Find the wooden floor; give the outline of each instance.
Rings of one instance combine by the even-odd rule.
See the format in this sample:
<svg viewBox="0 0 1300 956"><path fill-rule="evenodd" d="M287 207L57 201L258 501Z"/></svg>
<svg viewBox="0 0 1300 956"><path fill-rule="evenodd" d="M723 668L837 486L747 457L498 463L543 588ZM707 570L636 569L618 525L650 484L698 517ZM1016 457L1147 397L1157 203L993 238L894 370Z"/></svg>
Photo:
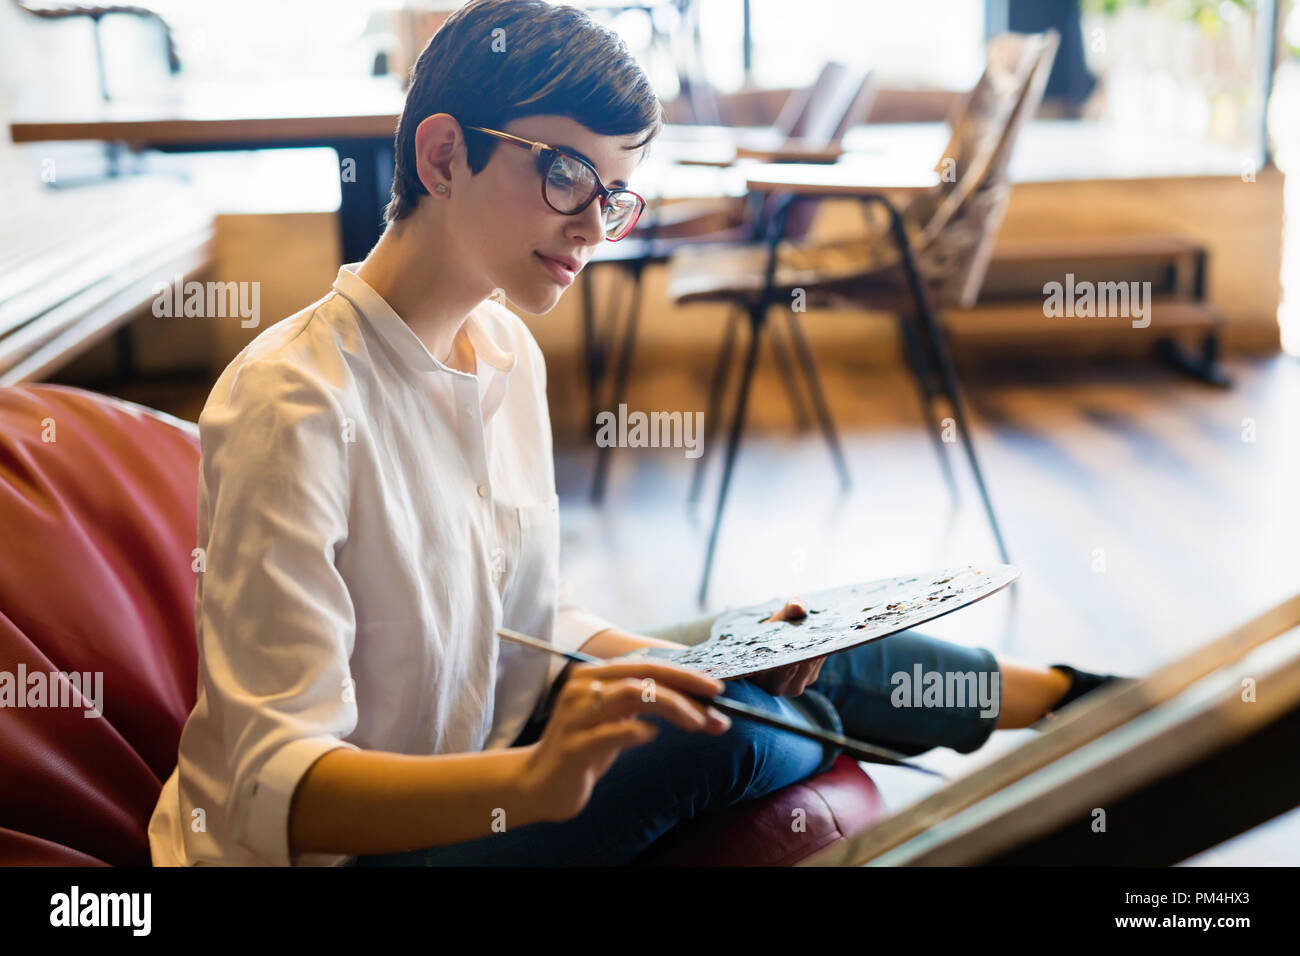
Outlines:
<svg viewBox="0 0 1300 956"><path fill-rule="evenodd" d="M1017 587L927 626L928 633L1034 663L1068 662L1089 670L1140 675L1300 589L1300 360L1278 357L1263 361L1228 363L1236 387L1218 391L1148 364L1007 366L964 370L981 459L1012 558L1024 575ZM880 367L843 365L823 372L854 477L851 492L841 494L828 452L816 432L797 432L785 393L769 368L761 366L750 429L740 458L721 535L708 610L897 573L996 559L997 553L959 444L948 445L960 488L960 502L951 501L908 378ZM565 571L586 604L629 628L646 628L700 615L695 599L723 448L719 440L700 509L692 515L685 502L694 463L679 449L616 449L604 506L587 502L594 448L584 429L586 402L571 370L552 367L550 380ZM704 369L638 370L627 401L631 410L690 411L704 408ZM1203 863L1300 864L1300 811L1199 858ZM1000 732L976 755L934 750L920 759L944 771L963 771L1020 744L1031 731ZM870 772L895 810L930 791L929 777L874 765ZM193 419L204 395L145 387L123 394Z"/></svg>
<svg viewBox="0 0 1300 956"><path fill-rule="evenodd" d="M1003 369L965 377L976 424L976 445L1014 563L1024 572L1014 595L992 599L933 626L951 636L1029 657L1060 654L1083 666L1130 670L1153 666L1300 587L1300 361L1282 358L1229 366L1238 381L1232 390L1216 390L1137 363L1109 368ZM711 610L798 590L950 564L994 560L998 554L959 444L949 445L962 499L952 503L908 378L897 372L829 370L824 373L831 405L838 419L854 485L843 495L824 444L815 432L795 433L785 394L767 377L760 384L724 521L709 601ZM592 607L635 627L700 614L695 598L720 471L722 442L718 441L701 507L692 515L685 501L694 463L678 449L615 449L605 506L594 509L587 500L594 446L579 438L583 411L575 392L551 397L567 573ZM688 373L659 372L634 379L628 407L645 410L695 410L704 404L701 385Z"/></svg>
<svg viewBox="0 0 1300 956"><path fill-rule="evenodd" d="M926 632L1037 664L1067 662L1089 670L1140 676L1300 589L1300 360L1280 358L1229 365L1237 386L1225 392L1184 379L1153 365L1017 366L971 370L964 377L976 421L976 444L1012 558L1024 575L1014 589L931 624ZM763 379L732 486L716 560L708 609L889 575L995 559L997 552L959 443L948 446L960 486L961 502L952 503L933 448L925 435L911 382L901 373L866 367L826 371L830 403L841 426L854 487L842 495L826 448L816 432L796 433L787 396L771 373ZM594 509L587 500L593 449L582 436L580 391L558 388L552 400L566 572L587 605L628 627L648 627L701 614L695 599L719 476L722 440L697 514L685 506L693 463L676 449L617 449L605 505ZM1202 862L1300 864L1299 811L1203 858ZM636 376L628 408L665 411L701 409L706 404L698 369ZM1021 743L1031 731L1001 732L976 755L934 750L922 760L944 771L964 771ZM930 779L895 768L870 768L894 810L930 791Z"/></svg>

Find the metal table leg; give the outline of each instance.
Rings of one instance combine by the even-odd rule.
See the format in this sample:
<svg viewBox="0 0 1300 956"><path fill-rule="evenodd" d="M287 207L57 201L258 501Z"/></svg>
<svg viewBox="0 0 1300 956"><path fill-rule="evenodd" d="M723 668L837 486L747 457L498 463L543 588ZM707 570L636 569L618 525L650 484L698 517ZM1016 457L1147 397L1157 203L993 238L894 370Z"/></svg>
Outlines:
<svg viewBox="0 0 1300 956"><path fill-rule="evenodd" d="M974 447L955 368L946 344L946 339L917 266L901 214L894 205L882 197L878 199L885 205L889 213L891 233L898 248L911 292L921 319L921 329L929 341L922 346L928 345L937 365L937 369L951 405L954 417L1002 559L1006 564L1011 562L983 477Z"/></svg>
<svg viewBox="0 0 1300 956"><path fill-rule="evenodd" d="M704 567L698 597L699 605L704 606L722 518L733 470L743 431L748 399L762 335L767 307L765 303L750 309L750 339L732 421L721 483L707 549Z"/></svg>

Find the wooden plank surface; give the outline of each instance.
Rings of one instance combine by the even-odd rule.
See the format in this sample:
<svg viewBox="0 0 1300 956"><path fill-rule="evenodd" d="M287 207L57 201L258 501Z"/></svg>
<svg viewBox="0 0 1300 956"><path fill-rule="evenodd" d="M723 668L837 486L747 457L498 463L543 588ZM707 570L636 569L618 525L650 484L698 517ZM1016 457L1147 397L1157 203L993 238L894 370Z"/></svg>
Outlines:
<svg viewBox="0 0 1300 956"><path fill-rule="evenodd" d="M14 107L11 131L14 143L73 140L121 141L139 146L168 146L216 143L317 141L356 138L393 137L404 99L400 86L384 78L344 84L302 81L281 83L272 86L247 84L177 85L153 97L76 106Z"/></svg>
<svg viewBox="0 0 1300 956"><path fill-rule="evenodd" d="M1132 734L1126 745L1145 749L1142 761L1118 760L1123 766L1108 781L1090 773L1088 794L1077 770L1048 768L1153 710L1168 704L1179 694L1218 669L1227 668L1276 637L1300 626L1300 595L1256 615L1224 635L1153 673L1140 684L1106 689L1060 718L1048 733L942 789L856 838L837 845L809 861L810 865L861 865L881 857L889 861L954 865L956 854L991 853L1013 844L1020 830L1025 838L1032 833L1022 805L1015 802L1028 794L1011 794L1009 811L1002 801L986 813L1010 812L1016 815L1009 830L1006 825L960 848L941 851L936 842L971 834L957 815L997 796L1016 783L1040 771L1059 801L1050 807L1035 803L1042 827L1081 797L1110 801L1156 773L1192 759L1196 753L1176 746L1180 737L1185 741L1191 729L1179 730L1175 719L1171 737L1155 739L1154 735ZM1240 732L1291 704L1291 699L1275 694L1272 709L1263 707L1240 713L1235 727ZM1205 732L1190 738L1208 749L1214 741L1211 728L1226 736L1231 728L1211 721ZM1288 657L1290 680L1300 679L1300 668ZM1196 709L1177 715L1189 720L1203 715ZM936 835L931 829L950 824L952 832ZM917 841L918 846L904 850L909 841ZM1067 802L1064 788L1072 791Z"/></svg>
<svg viewBox="0 0 1300 956"><path fill-rule="evenodd" d="M940 181L939 174L927 166L903 157L881 156L855 156L833 164L759 164L744 168L748 187L756 191L791 193L804 196L851 198L864 198L892 193L906 194L925 192L937 186Z"/></svg>

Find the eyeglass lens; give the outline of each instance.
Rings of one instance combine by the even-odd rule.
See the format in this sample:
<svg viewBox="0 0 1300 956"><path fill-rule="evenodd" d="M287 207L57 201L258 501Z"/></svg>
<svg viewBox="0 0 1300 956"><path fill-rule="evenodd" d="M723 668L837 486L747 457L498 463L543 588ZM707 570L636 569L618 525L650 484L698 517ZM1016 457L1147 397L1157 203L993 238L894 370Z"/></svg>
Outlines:
<svg viewBox="0 0 1300 956"><path fill-rule="evenodd" d="M571 214L589 201L598 190L598 182L590 167L574 158L557 153L545 177L546 200L559 212ZM606 236L618 237L636 212L639 204L635 196L625 191L612 191L606 199L603 212Z"/></svg>

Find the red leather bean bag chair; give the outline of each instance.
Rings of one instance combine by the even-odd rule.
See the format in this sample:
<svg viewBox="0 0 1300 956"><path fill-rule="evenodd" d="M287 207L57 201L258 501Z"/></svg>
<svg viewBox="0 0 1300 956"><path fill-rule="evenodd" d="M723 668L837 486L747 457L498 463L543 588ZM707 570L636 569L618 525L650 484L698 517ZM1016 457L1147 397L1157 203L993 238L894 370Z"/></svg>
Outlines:
<svg viewBox="0 0 1300 956"><path fill-rule="evenodd" d="M197 658L194 630L195 572L190 568L196 533L198 457L197 426L150 409L80 389L55 385L0 387L0 670L10 674L103 672L102 716L86 716L87 707L0 707L0 863L15 865L150 865L147 825L163 782L174 768L181 729L195 701ZM865 828L885 814L875 787L856 762L843 756L830 771L763 798L680 825L638 861L647 865L788 865ZM796 833L794 808L805 810L804 828Z"/></svg>

